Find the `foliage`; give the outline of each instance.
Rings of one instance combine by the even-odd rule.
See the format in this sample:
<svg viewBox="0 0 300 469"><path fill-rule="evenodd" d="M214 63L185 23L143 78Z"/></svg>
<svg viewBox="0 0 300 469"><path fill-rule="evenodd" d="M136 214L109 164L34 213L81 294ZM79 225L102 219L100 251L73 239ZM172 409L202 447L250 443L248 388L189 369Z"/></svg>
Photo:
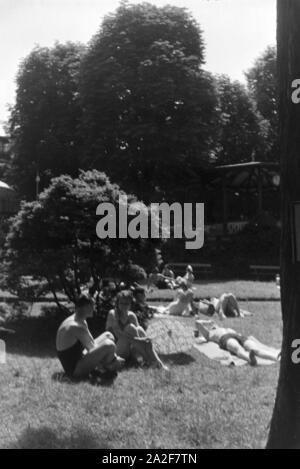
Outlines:
<svg viewBox="0 0 300 469"><path fill-rule="evenodd" d="M99 220L96 216L96 208L100 202L109 202L117 206L120 197L125 195L116 184L111 184L105 174L95 170L80 173L79 178L73 179L69 176L63 176L53 179L50 186L40 196L38 201L23 203L20 211L13 220L7 239L5 262L6 286L11 292L24 295L30 286L30 295L35 284L35 295L51 291L59 305L59 293L64 292L72 303L91 277L95 285L99 284L100 278L108 277L123 279L129 275L135 280L144 274L144 270L134 264L141 264L140 259L145 260L141 267L147 267L147 252L150 260L155 243L147 239L116 238L99 239L96 234L96 225ZM128 195L128 202L136 201L135 197Z"/></svg>
<svg viewBox="0 0 300 469"><path fill-rule="evenodd" d="M279 93L278 89L277 66L277 52L275 47L269 46L259 58L255 62L253 66L246 74L246 76L250 93L255 102L256 108L264 120L267 133L266 138L267 146L267 150L264 155L264 159L267 160L275 161L279 159L279 144L278 140L279 130L278 105L278 97Z"/></svg>
<svg viewBox="0 0 300 469"><path fill-rule="evenodd" d="M207 162L214 143L214 133L216 118L216 95L212 77L201 68L204 62L204 47L201 30L198 25L185 9L168 6L161 8L144 3L139 5L122 4L115 13L106 17L99 32L94 37L82 62L80 91L83 103L87 164L105 171L114 180L146 202L167 199L179 200L178 180L182 180L181 193L191 171Z"/></svg>
<svg viewBox="0 0 300 469"><path fill-rule="evenodd" d="M253 159L260 160L262 154L264 139L264 128L255 110L254 105L245 87L237 81L232 82L227 76L224 75L217 78L217 82L220 110L219 135L217 143L216 157L218 164L233 164L252 161Z"/></svg>
<svg viewBox="0 0 300 469"><path fill-rule="evenodd" d="M40 188L42 189L48 185L52 177L65 173L75 176L78 172L82 142L79 126L82 113L78 90L78 74L81 57L84 52L84 46L69 42L65 44L58 43L52 48L41 47L37 46L21 63L17 77L16 103L11 112L10 129L14 143L13 148L14 158L8 174L9 179L17 188L21 195L28 199L35 198L35 183L37 171L41 177Z"/></svg>

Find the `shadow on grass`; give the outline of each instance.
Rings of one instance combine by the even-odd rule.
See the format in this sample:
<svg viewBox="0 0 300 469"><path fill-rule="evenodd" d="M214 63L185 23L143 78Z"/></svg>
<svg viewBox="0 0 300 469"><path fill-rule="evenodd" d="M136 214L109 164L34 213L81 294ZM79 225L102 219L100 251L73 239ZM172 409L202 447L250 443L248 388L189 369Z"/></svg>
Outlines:
<svg viewBox="0 0 300 469"><path fill-rule="evenodd" d="M71 428L71 435L63 437L61 436L62 432L59 428L56 431L46 426L38 428L33 428L29 427L25 430L22 433L16 442L10 445L10 449L108 449L108 442L95 435L88 429Z"/></svg>
<svg viewBox="0 0 300 469"><path fill-rule="evenodd" d="M6 344L7 352L13 354L43 358L56 356L55 345L55 340L56 332L60 322L56 320L43 317L21 317L5 321L5 327L12 329L16 332L7 338Z"/></svg>
<svg viewBox="0 0 300 469"><path fill-rule="evenodd" d="M48 358L54 358L57 356L55 346L55 339L57 331L64 318L56 318L43 316L37 317L28 317L15 318L5 322L4 327L15 330L15 333L7 336L6 342L7 352L14 355L20 355L29 357ZM160 354L162 360L175 365L188 365L196 360L193 357L185 353L173 353L169 354ZM92 334L95 338L104 331L103 326L103 321L94 319L89 322L89 327Z"/></svg>
<svg viewBox="0 0 300 469"><path fill-rule="evenodd" d="M93 386L97 386L108 387L112 385L117 377L117 374L112 375L112 373L109 373L109 376L103 376L101 379L98 374L98 376L96 376L84 379L78 380L80 379L74 379L70 378L62 371L58 372L56 372L52 374L51 379L56 382L61 383L65 383L71 385L76 385L81 382L87 382Z"/></svg>
<svg viewBox="0 0 300 469"><path fill-rule="evenodd" d="M186 353L181 352L181 353L164 354L160 354L160 357L164 363L169 364L180 366L188 365L196 361L195 358L190 355Z"/></svg>
<svg viewBox="0 0 300 469"><path fill-rule="evenodd" d="M61 323L66 318L62 316L61 318L44 316L36 317L31 317L25 316L11 319L6 321L3 326L6 328L14 330L16 333L7 336L6 342L7 352L11 354L43 358L51 358L56 357L55 340L57 331ZM99 323L95 320L92 320L89 324L91 332L94 337L103 332L103 324Z"/></svg>

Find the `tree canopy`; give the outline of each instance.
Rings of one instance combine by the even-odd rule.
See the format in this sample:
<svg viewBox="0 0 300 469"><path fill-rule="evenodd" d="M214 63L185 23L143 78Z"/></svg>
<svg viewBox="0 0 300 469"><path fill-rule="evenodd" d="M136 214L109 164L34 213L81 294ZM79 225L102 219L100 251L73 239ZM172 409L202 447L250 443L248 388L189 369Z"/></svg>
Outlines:
<svg viewBox="0 0 300 469"><path fill-rule="evenodd" d="M53 48L36 47L21 63L17 77L17 88L16 103L12 110L10 122L11 132L14 143L14 155L13 164L8 176L22 195L29 199L35 197L35 180L38 171L41 178L40 188L47 187L52 177L65 173L76 175L78 171L82 140L79 128L81 120L81 107L78 90L78 77L80 60L84 50L84 45L70 43L62 44L57 43Z"/></svg>
<svg viewBox="0 0 300 469"><path fill-rule="evenodd" d="M204 46L200 27L185 9L168 6L161 8L145 3L138 5L121 5L115 13L106 17L99 31L92 40L82 63L80 88L83 106L86 148L88 164L101 169L118 182L122 181L122 187L135 193L146 202L156 197L161 199L174 197L174 191L179 177L183 178L190 167L202 165L209 160L210 152L213 146L216 117L216 95L212 77L201 69L204 62Z"/></svg>
<svg viewBox="0 0 300 469"><path fill-rule="evenodd" d="M246 74L247 81L250 94L255 102L256 108L264 121L266 130L266 150L263 159L275 161L279 159L279 144L278 140L279 130L279 119L278 114L279 98L277 68L277 52L275 47L269 46L259 58L255 62L253 66Z"/></svg>
<svg viewBox="0 0 300 469"><path fill-rule="evenodd" d="M239 81L231 81L229 77L224 75L217 78L217 84L220 110L219 131L216 152L216 156L218 163L225 164L230 164L248 162L254 159L260 159L263 142L263 129L260 125L259 117L255 111L254 105L244 86Z"/></svg>
<svg viewBox="0 0 300 469"><path fill-rule="evenodd" d="M171 6L159 7L146 3L133 5L123 2L115 12L105 17L98 32L92 39L88 47L75 43L57 44L53 48L36 47L21 63L17 79L17 99L11 113L10 126L14 143L12 164L7 169L7 180L17 188L21 196L28 200L37 196L36 178L40 178L39 191L48 186L52 177L67 174L76 177L80 169L97 169L104 172L127 192L133 193L146 203L158 201L187 201L200 196L202 170L212 162L221 164L247 162L252 160L274 160L278 154L277 141L278 133L275 66L277 57L273 48L268 48L247 73L248 88L224 76L214 77L202 68L206 60L202 29L186 9Z"/></svg>

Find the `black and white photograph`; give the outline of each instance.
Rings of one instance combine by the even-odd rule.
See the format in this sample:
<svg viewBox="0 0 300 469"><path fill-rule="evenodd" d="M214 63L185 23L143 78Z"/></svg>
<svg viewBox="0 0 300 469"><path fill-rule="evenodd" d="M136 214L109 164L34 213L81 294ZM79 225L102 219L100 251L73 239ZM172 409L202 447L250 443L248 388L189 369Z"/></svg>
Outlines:
<svg viewBox="0 0 300 469"><path fill-rule="evenodd" d="M79 450L91 456L96 463L134 467L140 464L196 465L203 461L200 449L300 449L300 0L0 0L0 450Z"/></svg>

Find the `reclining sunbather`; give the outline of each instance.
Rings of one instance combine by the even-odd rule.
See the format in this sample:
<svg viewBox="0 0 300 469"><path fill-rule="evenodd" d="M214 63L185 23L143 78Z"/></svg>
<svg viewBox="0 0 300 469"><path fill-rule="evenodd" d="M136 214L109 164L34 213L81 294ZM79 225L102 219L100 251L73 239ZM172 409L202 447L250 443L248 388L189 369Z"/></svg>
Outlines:
<svg viewBox="0 0 300 469"><path fill-rule="evenodd" d="M279 361L279 356L278 352L274 352L260 345L253 337L245 336L236 332L236 331L230 328L222 328L212 321L206 320L196 320L196 326L199 331L208 342L211 341L217 343L221 349L228 351L240 358L244 359L252 366L257 365L257 357L274 361Z"/></svg>
<svg viewBox="0 0 300 469"><path fill-rule="evenodd" d="M205 300L200 300L198 306L199 312L206 315L211 316L215 313L218 314L220 320L230 317L230 318L239 317L251 316L251 313L240 308L237 300L234 294L230 293L223 293L218 300L218 298L211 298L211 301Z"/></svg>
<svg viewBox="0 0 300 469"><path fill-rule="evenodd" d="M244 315L243 311L241 311L236 298L232 293L225 293L221 295L219 299L213 298L211 300L220 319L224 319L227 317L244 317Z"/></svg>

